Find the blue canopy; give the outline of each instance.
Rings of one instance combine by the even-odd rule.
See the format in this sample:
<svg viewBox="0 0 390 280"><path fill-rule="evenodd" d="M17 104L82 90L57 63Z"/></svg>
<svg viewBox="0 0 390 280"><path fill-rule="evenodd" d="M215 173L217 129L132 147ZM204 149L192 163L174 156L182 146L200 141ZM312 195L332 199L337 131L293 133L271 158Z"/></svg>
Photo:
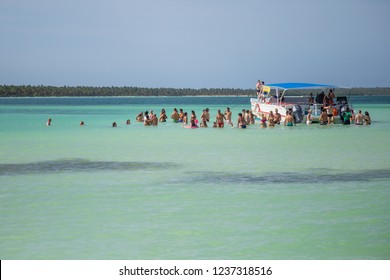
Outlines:
<svg viewBox="0 0 390 280"><path fill-rule="evenodd" d="M325 88L323 87L330 88L337 88L337 86L326 84L322 84L304 83L275 83L265 85L273 88L288 89L292 89L317 88Z"/></svg>

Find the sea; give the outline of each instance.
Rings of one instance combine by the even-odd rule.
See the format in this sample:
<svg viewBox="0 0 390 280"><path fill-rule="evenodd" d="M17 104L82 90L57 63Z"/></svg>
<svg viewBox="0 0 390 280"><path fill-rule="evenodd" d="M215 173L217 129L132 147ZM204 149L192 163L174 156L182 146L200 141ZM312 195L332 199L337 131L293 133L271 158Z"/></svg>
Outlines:
<svg viewBox="0 0 390 280"><path fill-rule="evenodd" d="M230 128L212 128L186 129L179 123L168 121L149 128L134 120L140 111L154 111L158 116L163 107L169 116L175 108L190 112L194 110L199 117L204 108L209 107L213 121L218 109L223 111L230 106L235 123L241 109L250 109L249 97L108 97L0 98L0 259L55 260L73 259L80 260L259 260L331 260L390 259L390 96L352 96L351 101L355 109L369 112L372 119L372 126L299 124L293 127L260 128L258 121L246 129ZM52 126L46 126L47 119L52 118ZM126 119L131 119L131 125L126 125ZM86 126L79 125L82 120Z"/></svg>

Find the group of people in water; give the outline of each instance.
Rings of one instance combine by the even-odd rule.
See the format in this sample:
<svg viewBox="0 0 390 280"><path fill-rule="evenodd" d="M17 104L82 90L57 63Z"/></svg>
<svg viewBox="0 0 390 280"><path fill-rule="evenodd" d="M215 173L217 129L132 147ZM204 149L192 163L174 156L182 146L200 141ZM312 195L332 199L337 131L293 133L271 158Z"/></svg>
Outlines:
<svg viewBox="0 0 390 280"><path fill-rule="evenodd" d="M163 108L158 118L152 109L151 111L140 112L136 117L136 122L141 123L145 126L156 126L160 123L164 123L170 118L175 123L180 123L187 128L208 128L211 118L209 108L205 108L200 116L199 121L194 110L192 110L190 116L181 109L174 108L169 118L168 116L164 108ZM244 129L251 125L254 125L256 121L256 117L251 110L242 109L237 118L236 126L232 119L232 112L228 106L225 111L217 110L215 117L214 115L215 120L212 124L212 128L224 128L225 126L241 128ZM274 127L277 125L292 126L296 125L292 110L288 110L284 119L284 121L277 108L275 112L270 111L268 115L264 114L261 114L259 120L261 128ZM343 124L370 125L371 121L370 114L366 111L363 116L361 109L355 116L354 112L347 107L344 113L342 113L341 118ZM319 119L319 125L325 125L335 123L335 118L338 116L332 108L332 104L324 107ZM311 110L310 109L306 117L306 124L312 124L313 118L311 114ZM53 119L49 118L46 124L50 126ZM131 125L130 119L126 119L126 125ZM113 122L111 127L118 127L117 123ZM80 127L85 125L84 121L80 121Z"/></svg>
<svg viewBox="0 0 390 280"><path fill-rule="evenodd" d="M371 119L370 115L366 110L363 116L361 109L355 116L354 111L347 106L335 108L334 104L335 94L331 88L326 96L323 92L317 95L315 100L311 92L308 102L310 105L322 103L321 113L318 119L319 125L328 125L334 123L336 118L340 117L342 124L347 125L351 124L360 125L371 125ZM175 108L168 118L167 111L163 107L159 116L152 111L141 112L135 117L136 122L142 123L146 126L156 126L160 123L164 123L170 118L173 122L182 124L186 128L207 128L211 119L209 108L204 108L198 120L196 113L193 109L190 115L182 109ZM292 109L288 109L284 119L276 107L275 112L271 111L267 114L263 113L257 116L250 110L243 109L238 115L237 120L236 127L244 129L250 125L254 125L257 117L259 119L261 128L272 127L276 125L295 126L296 122ZM225 111L217 110L212 127L217 128L222 128L226 126L235 127L232 118L232 111L228 106ZM306 124L311 125L314 120L311 109L307 111L306 120ZM257 93L260 97L263 93L264 82L259 81L256 85ZM51 118L49 118L46 125L51 126ZM128 118L125 124L130 126L131 122ZM117 123L113 122L111 127L117 127ZM80 126L85 126L84 121L80 121Z"/></svg>
<svg viewBox="0 0 390 280"><path fill-rule="evenodd" d="M356 114L348 107L346 107L345 111L341 112L340 116L335 108L332 108L331 104L323 109L319 117L319 121L320 125L327 125L331 124L335 122L335 118L340 117L342 124L345 125L355 124L356 125L371 125L371 118L369 112L365 111L364 115L362 114L362 110L358 110L358 113ZM311 125L311 113L309 109L309 114L307 115L307 119L306 123Z"/></svg>
<svg viewBox="0 0 390 280"><path fill-rule="evenodd" d="M319 117L319 121L320 125L328 125L334 123L336 118L340 116L341 123L344 125L354 124L357 125L371 125L371 118L369 112L365 111L364 116L360 109L357 114L347 106L343 106L338 108L334 107L335 103L334 101L335 95L331 88L326 96L323 91L316 99L316 103L317 102L322 100L322 108L321 113ZM306 118L306 123L311 125L312 119L311 110L310 109ZM311 93L309 100L309 104L314 104L314 99Z"/></svg>
<svg viewBox="0 0 390 280"><path fill-rule="evenodd" d="M174 108L172 113L170 114L170 118L173 122L180 123L187 128L200 128L198 127L206 128L208 127L211 119L209 108L203 109L198 121L197 115L193 109L190 115L182 109ZM157 126L159 122L166 122L169 118L164 108L163 107L159 117L151 111L140 112L136 117L136 122L142 122L146 126ZM226 126L235 127L235 125L232 119L232 112L228 106L225 111L217 110L215 117L215 121L213 121L212 126L214 128L222 128ZM256 117L251 110L242 109L242 110L238 115L236 127L241 128L247 128L247 126L255 124ZM267 126L266 122L268 121L270 126L274 126L276 124L280 124L282 117L276 110L275 114L271 114L268 118L261 119L260 126L265 127Z"/></svg>

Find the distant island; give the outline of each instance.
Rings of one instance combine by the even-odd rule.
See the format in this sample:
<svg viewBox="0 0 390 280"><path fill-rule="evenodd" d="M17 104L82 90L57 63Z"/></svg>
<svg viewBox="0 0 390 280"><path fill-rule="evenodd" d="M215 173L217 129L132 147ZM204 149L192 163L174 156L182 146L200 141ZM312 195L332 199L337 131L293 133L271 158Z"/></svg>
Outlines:
<svg viewBox="0 0 390 280"><path fill-rule="evenodd" d="M67 87L69 86L58 87L54 86L8 85L2 85L0 88L0 97L83 97L126 96L256 96L255 89L216 88L207 89L207 88L198 89L182 88L155 88L133 87L99 87L77 86ZM377 87L375 88L353 88L349 89L339 88L336 89L336 94L341 95L390 95L390 87ZM314 94L320 90L288 90L289 94L294 94L305 95L311 92Z"/></svg>

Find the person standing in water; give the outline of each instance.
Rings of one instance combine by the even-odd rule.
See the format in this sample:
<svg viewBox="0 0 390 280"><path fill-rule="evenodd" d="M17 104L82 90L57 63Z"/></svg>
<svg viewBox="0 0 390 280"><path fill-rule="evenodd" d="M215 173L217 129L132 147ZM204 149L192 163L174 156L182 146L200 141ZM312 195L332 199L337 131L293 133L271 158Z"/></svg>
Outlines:
<svg viewBox="0 0 390 280"><path fill-rule="evenodd" d="M267 118L265 114L263 112L261 115L260 123L260 127L262 128L266 128L267 126Z"/></svg>
<svg viewBox="0 0 390 280"><path fill-rule="evenodd" d="M371 125L371 119L368 111L365 111L364 122L365 125Z"/></svg>
<svg viewBox="0 0 390 280"><path fill-rule="evenodd" d="M198 127L197 124L198 122L196 116L195 111L192 110L191 112L191 116L190 121L191 127Z"/></svg>
<svg viewBox="0 0 390 280"><path fill-rule="evenodd" d="M239 128L244 128L244 130L247 126L247 124L243 115L241 114L243 113L239 113L238 115L237 126Z"/></svg>
<svg viewBox="0 0 390 280"><path fill-rule="evenodd" d="M166 122L167 117L165 109L163 108L161 111L159 118L159 121L162 122Z"/></svg>
<svg viewBox="0 0 390 280"><path fill-rule="evenodd" d="M224 126L224 121L225 117L221 112L221 110L218 110L217 113L216 118L216 122L219 128L223 128Z"/></svg>
<svg viewBox="0 0 390 280"><path fill-rule="evenodd" d="M139 122L143 122L144 120L143 112L140 112L136 117L136 121Z"/></svg>
<svg viewBox="0 0 390 280"><path fill-rule="evenodd" d="M346 109L346 110L343 115L343 125L350 125L351 122L352 114L348 106Z"/></svg>
<svg viewBox="0 0 390 280"><path fill-rule="evenodd" d="M287 126L294 126L295 124L295 122L291 112L289 111L288 110L287 115L284 121L284 125Z"/></svg>
<svg viewBox="0 0 390 280"><path fill-rule="evenodd" d="M279 113L277 108L275 108L274 121L275 124L280 124L281 120L281 114Z"/></svg>
<svg viewBox="0 0 390 280"><path fill-rule="evenodd" d="M201 122L200 126L206 128L208 127L207 122L207 114L205 109L204 109L200 117L201 118Z"/></svg>
<svg viewBox="0 0 390 280"><path fill-rule="evenodd" d="M51 122L52 120L50 117L47 121L46 125L49 126L51 126Z"/></svg>
<svg viewBox="0 0 390 280"><path fill-rule="evenodd" d="M364 117L361 110L359 110L357 115L355 117L355 125L363 125L364 119Z"/></svg>
<svg viewBox="0 0 390 280"><path fill-rule="evenodd" d="M176 107L175 109L174 107L174 110L172 114L171 115L171 120L172 118L173 122L177 122L179 121L179 117L180 117L178 112Z"/></svg>
<svg viewBox="0 0 390 280"><path fill-rule="evenodd" d="M313 119L312 114L312 110L310 109L309 108L308 113L306 117L306 123L307 125L311 124Z"/></svg>
<svg viewBox="0 0 390 280"><path fill-rule="evenodd" d="M268 126L270 127L274 127L275 125L275 118L272 110L271 110L268 116Z"/></svg>
<svg viewBox="0 0 390 280"><path fill-rule="evenodd" d="M228 106L224 114L225 115L225 119L227 124L231 124L232 122L231 118L232 116L232 112L231 112L229 107Z"/></svg>

